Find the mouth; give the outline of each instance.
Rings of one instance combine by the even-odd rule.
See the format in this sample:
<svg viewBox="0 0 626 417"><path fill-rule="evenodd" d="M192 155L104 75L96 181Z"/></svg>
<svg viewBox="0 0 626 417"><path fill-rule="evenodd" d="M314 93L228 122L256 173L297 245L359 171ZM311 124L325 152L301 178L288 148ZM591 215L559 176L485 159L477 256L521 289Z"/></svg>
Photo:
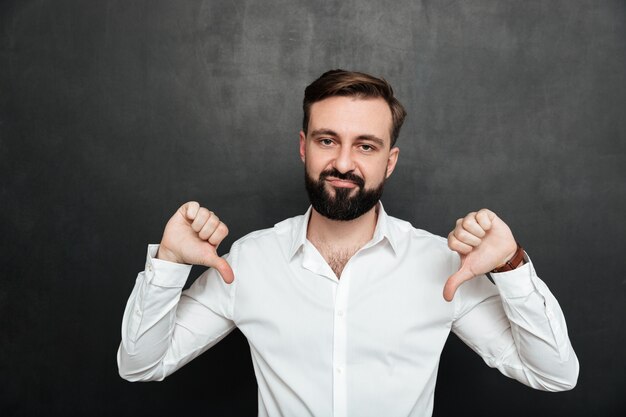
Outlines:
<svg viewBox="0 0 626 417"><path fill-rule="evenodd" d="M359 185L352 181L348 180L341 179L333 177L327 177L326 180L328 183L334 187L339 188L357 188Z"/></svg>

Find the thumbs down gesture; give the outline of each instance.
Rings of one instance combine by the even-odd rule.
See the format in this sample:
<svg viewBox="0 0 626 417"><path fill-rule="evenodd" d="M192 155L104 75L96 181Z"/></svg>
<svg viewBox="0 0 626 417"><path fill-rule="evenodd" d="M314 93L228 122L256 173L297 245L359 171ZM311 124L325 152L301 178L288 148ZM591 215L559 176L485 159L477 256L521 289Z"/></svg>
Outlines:
<svg viewBox="0 0 626 417"><path fill-rule="evenodd" d="M457 220L455 228L448 234L448 245L450 249L460 254L461 262L459 270L447 279L444 289L443 294L445 301L451 301L458 287L465 282L479 275L487 273L504 264L513 257L517 249L517 244L509 227L493 212L487 209L482 209L477 212L472 212Z"/></svg>

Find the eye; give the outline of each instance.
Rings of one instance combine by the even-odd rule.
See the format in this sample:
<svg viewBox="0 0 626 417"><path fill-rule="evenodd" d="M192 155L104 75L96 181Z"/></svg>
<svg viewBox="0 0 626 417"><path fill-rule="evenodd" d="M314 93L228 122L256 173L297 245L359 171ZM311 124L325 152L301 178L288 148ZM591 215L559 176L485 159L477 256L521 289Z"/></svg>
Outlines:
<svg viewBox="0 0 626 417"><path fill-rule="evenodd" d="M365 152L373 152L375 149L376 148L371 145L367 144L361 144L360 147L361 150Z"/></svg>
<svg viewBox="0 0 626 417"><path fill-rule="evenodd" d="M319 138L319 143L325 146L331 146L333 144L333 140L328 138L321 138L320 140Z"/></svg>

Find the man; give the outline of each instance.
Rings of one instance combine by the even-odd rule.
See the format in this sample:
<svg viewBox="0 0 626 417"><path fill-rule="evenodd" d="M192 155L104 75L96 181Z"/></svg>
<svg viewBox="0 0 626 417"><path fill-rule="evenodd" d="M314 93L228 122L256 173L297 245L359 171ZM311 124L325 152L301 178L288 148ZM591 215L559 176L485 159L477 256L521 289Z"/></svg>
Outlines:
<svg viewBox="0 0 626 417"><path fill-rule="evenodd" d="M273 228L254 232L234 243L229 254L220 259L215 251L229 231L216 215L194 201L182 205L167 224L160 246L149 245L146 270L140 273L124 314L118 361L121 376L131 381L161 380L215 344L237 326L248 339L259 389L259 416L431 416L439 357L451 330L482 357L488 365L534 388L553 391L571 389L576 383L579 364L570 344L562 311L506 225L497 215L485 208L458 220L447 241L387 215L379 201L385 180L393 173L400 150L394 146L406 113L386 82L366 74L338 70L325 73L305 90L303 129L300 133L300 155L305 167L305 182L312 206L304 215L285 220ZM192 263L211 267L180 295ZM492 271L493 284L483 275Z"/></svg>

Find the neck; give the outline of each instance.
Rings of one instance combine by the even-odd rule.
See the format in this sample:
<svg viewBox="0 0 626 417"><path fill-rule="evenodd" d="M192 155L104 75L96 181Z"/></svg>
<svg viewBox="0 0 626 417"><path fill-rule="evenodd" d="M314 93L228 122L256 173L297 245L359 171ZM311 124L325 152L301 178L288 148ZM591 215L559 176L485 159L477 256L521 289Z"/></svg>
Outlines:
<svg viewBox="0 0 626 417"><path fill-rule="evenodd" d="M320 244L337 248L360 248L372 239L376 225L378 216L378 203L374 207L364 214L357 218L349 221L339 221L329 219L321 215L313 208L312 210L307 230L307 239L317 246Z"/></svg>

